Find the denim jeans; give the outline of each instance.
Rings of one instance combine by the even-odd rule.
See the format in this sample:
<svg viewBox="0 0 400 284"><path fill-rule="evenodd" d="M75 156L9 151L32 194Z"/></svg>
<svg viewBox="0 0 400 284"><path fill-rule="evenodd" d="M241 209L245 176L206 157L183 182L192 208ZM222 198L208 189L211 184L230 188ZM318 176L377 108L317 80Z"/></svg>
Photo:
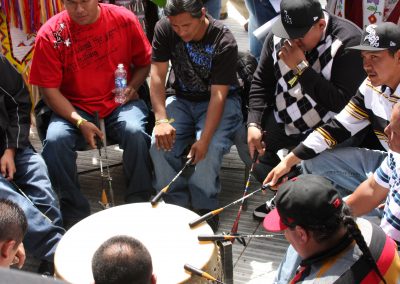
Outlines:
<svg viewBox="0 0 400 284"><path fill-rule="evenodd" d="M285 284L290 283L290 280L293 279L300 264L301 260L300 256L297 253L293 246L289 245L285 255L282 260L277 270L275 278L273 283L276 284Z"/></svg>
<svg viewBox="0 0 400 284"><path fill-rule="evenodd" d="M375 150L371 150L364 148L346 147L325 151L319 155L312 159L308 160L302 162L302 166L303 174L313 174L322 176L332 181L342 197L346 196L351 193L377 169L381 164L387 155L386 152Z"/></svg>
<svg viewBox="0 0 400 284"><path fill-rule="evenodd" d="M259 60L261 51L264 43L265 38L259 40L252 34L255 30L273 18L278 14L274 9L269 1L270 0L245 0L246 6L249 12L249 20L248 31L250 50L251 54Z"/></svg>
<svg viewBox="0 0 400 284"><path fill-rule="evenodd" d="M123 168L126 180L127 188L125 199L128 202L135 200L140 201L144 201L149 199L152 189L151 180L151 162L149 152L150 140L150 136L145 133L145 127L148 114L148 110L143 100L136 100L120 106L113 111L108 117L104 118L107 136L118 142L120 148L123 149ZM84 218L90 214L90 208L89 203L81 191L78 180L76 161L77 155L76 150L83 150L86 146L86 142L79 129L69 122L57 115L53 113L44 143L43 156L49 169L50 177L53 185L59 195L61 211L64 219L77 220ZM94 116L81 110L77 110L81 116L89 121L94 122Z"/></svg>
<svg viewBox="0 0 400 284"><path fill-rule="evenodd" d="M205 158L195 165L192 172L178 178L170 187L168 192L164 198L165 202L174 204L189 208L191 204L194 209L214 209L218 207L218 195L220 191L220 181L219 176L223 155L229 152L235 132L240 127L242 120L241 105L240 98L235 95L228 97L225 103L224 112L218 127L215 132L209 145ZM154 183L154 188L159 191L168 184L184 165L184 161L182 155L185 149L195 140L199 140L205 123L209 101L201 102L194 102L172 96L167 98L166 103L167 116L176 120L171 124L176 130L176 140L171 151L158 150L155 144L154 135L150 152L154 164L155 176Z"/></svg>
<svg viewBox="0 0 400 284"><path fill-rule="evenodd" d="M205 4L204 2L204 5L206 8L208 14L212 16L213 19L219 20L220 16L221 8L221 0L207 0Z"/></svg>
<svg viewBox="0 0 400 284"><path fill-rule="evenodd" d="M24 241L25 248L29 253L33 254L36 258L53 262L55 250L58 243L65 231L62 227L62 222L61 215L55 193L52 189L46 166L41 156L34 152L32 148L18 149L14 160L17 170L13 180L18 186L33 203L35 206L28 200L8 181L0 174L0 198L8 199L19 205L24 212L28 221L28 226Z"/></svg>

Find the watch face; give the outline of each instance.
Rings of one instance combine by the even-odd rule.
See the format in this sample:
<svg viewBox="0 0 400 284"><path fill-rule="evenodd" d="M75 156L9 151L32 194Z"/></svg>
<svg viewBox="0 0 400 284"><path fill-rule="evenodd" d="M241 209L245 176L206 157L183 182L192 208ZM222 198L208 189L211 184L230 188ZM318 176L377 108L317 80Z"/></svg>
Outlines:
<svg viewBox="0 0 400 284"><path fill-rule="evenodd" d="M305 69L309 66L307 62L303 60L302 62L301 62L297 65L295 71L294 69L294 74L296 75L302 73L304 70Z"/></svg>

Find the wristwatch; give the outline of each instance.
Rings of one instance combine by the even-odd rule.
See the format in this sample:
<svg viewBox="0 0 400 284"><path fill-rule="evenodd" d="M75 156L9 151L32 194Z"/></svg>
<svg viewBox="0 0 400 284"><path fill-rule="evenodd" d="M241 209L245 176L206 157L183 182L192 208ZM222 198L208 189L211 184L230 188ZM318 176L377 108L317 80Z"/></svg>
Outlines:
<svg viewBox="0 0 400 284"><path fill-rule="evenodd" d="M305 69L309 67L309 65L307 61L304 60L302 61L296 66L295 70L293 70L294 75L301 75L304 71Z"/></svg>

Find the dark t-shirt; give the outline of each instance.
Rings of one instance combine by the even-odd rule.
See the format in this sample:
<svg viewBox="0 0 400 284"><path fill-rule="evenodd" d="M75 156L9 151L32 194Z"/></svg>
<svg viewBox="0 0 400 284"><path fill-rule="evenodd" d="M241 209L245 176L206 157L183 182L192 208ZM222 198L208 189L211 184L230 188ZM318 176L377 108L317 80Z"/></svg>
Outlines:
<svg viewBox="0 0 400 284"><path fill-rule="evenodd" d="M184 42L173 30L167 18L163 18L157 23L153 40L152 60L158 62L165 62L171 60L172 67L167 86L167 94L173 94L194 101L201 101L210 99L210 91L211 85L230 85L231 92L236 89L238 85L236 74L237 54L237 43L229 29L220 22L213 19L209 16L207 16L210 22L204 38L199 41Z"/></svg>

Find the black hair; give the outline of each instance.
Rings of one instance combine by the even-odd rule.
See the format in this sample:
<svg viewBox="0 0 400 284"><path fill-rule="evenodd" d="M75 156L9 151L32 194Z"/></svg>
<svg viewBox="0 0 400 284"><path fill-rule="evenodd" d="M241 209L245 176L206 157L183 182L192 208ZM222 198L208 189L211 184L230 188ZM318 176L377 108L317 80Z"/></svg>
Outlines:
<svg viewBox="0 0 400 284"><path fill-rule="evenodd" d="M358 246L367 260L370 264L373 269L382 281L385 284L387 283L378 267L376 262L372 255L370 250L361 232L354 219L351 215L350 210L347 206L348 205L344 205L343 211L343 223L347 229L347 231L350 235L356 242Z"/></svg>
<svg viewBox="0 0 400 284"><path fill-rule="evenodd" d="M95 284L147 284L151 283L152 273L153 270L151 257L145 246L135 238L121 235L113 237L104 242L95 252L92 261L92 270Z"/></svg>
<svg viewBox="0 0 400 284"><path fill-rule="evenodd" d="M9 200L5 199L0 199L0 241L4 241L15 240L17 245L22 242L26 232L28 226L26 217L22 209L15 203Z"/></svg>
<svg viewBox="0 0 400 284"><path fill-rule="evenodd" d="M324 225L312 226L307 226L299 225L302 227L311 232L315 241L319 242L326 241L335 236L338 231L344 226L346 229L350 237L354 239L364 256L370 264L373 269L380 278L386 284L386 281L383 276L379 269L375 260L372 255L368 246L350 211L349 207L343 202L342 209L337 211L332 217L327 220Z"/></svg>
<svg viewBox="0 0 400 284"><path fill-rule="evenodd" d="M393 58L394 56L394 54L398 51L400 50L400 47L396 48L390 47L392 48L389 48L387 49L390 56L391 55Z"/></svg>
<svg viewBox="0 0 400 284"><path fill-rule="evenodd" d="M166 5L164 8L164 12L165 16L175 16L179 14L187 12L188 13L193 17L196 18L201 18L202 14L202 12L203 4L201 0L168 0Z"/></svg>

